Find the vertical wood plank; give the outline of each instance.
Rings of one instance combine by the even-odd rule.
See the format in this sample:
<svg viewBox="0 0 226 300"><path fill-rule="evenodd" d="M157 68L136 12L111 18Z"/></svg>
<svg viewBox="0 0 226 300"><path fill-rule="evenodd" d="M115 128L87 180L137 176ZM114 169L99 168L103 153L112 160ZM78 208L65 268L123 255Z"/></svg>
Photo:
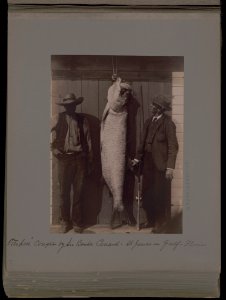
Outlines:
<svg viewBox="0 0 226 300"><path fill-rule="evenodd" d="M70 88L71 92L75 94L75 96L79 98L80 97L82 96L81 89L81 80L74 80L70 82L72 83L71 84ZM81 105L83 104L79 105L76 108L76 110L79 114L81 111Z"/></svg>
<svg viewBox="0 0 226 300"><path fill-rule="evenodd" d="M108 187L105 184L102 191L102 203L100 212L98 216L98 224L103 224L110 225L111 216L112 212L112 208L113 204L112 198L109 193Z"/></svg>
<svg viewBox="0 0 226 300"><path fill-rule="evenodd" d="M109 81L100 80L99 83L99 117L101 120L103 112L105 107L107 103L107 96L108 90L112 83L113 82Z"/></svg>
<svg viewBox="0 0 226 300"><path fill-rule="evenodd" d="M141 135L143 128L143 116L141 102L141 83L139 82L132 82L131 87L132 85L133 95L136 101L137 101L139 105L139 107L136 118L136 148L140 141Z"/></svg>
<svg viewBox="0 0 226 300"><path fill-rule="evenodd" d="M165 94L165 95L170 97L171 99L172 93L172 83L170 82L164 82L163 94Z"/></svg>
<svg viewBox="0 0 226 300"><path fill-rule="evenodd" d="M134 97L139 104L139 107L136 118L136 137L137 145L139 144L140 140L143 130L143 125L145 121L148 117L148 101L149 95L148 82L134 82L133 81L132 86Z"/></svg>
<svg viewBox="0 0 226 300"><path fill-rule="evenodd" d="M184 125L184 73L182 72L174 73L173 71L172 76L172 118L176 125L178 142L179 146L179 152L178 152L176 164L174 172L174 179L172 182L171 199L172 197L172 215L177 214L182 211L183 203L183 157Z"/></svg>
<svg viewBox="0 0 226 300"><path fill-rule="evenodd" d="M161 86L162 85L158 83L160 82L149 82L149 90L150 102L152 102L154 97L162 92L160 92Z"/></svg>
<svg viewBox="0 0 226 300"><path fill-rule="evenodd" d="M149 117L149 110L150 112L149 106L150 102L149 95L149 83L147 82L142 82L142 87L141 85L142 90L141 97L141 105L143 101L143 124Z"/></svg>
<svg viewBox="0 0 226 300"><path fill-rule="evenodd" d="M84 101L82 104L82 112L88 114L98 117L98 80L82 80L82 96L84 97Z"/></svg>
<svg viewBox="0 0 226 300"><path fill-rule="evenodd" d="M58 102L68 93L67 82L66 80L53 80L52 83L52 115L58 114L59 113L63 111L64 111L64 109L63 107L56 104L56 102Z"/></svg>

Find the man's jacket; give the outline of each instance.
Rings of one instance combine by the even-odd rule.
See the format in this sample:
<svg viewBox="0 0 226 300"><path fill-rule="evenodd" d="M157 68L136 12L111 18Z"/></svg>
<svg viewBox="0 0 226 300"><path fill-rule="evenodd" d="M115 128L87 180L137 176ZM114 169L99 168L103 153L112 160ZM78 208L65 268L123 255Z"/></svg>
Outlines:
<svg viewBox="0 0 226 300"><path fill-rule="evenodd" d="M155 122L153 122L151 118L146 121L144 125L144 130L140 145L138 149L136 157L140 160L142 160L144 156L145 152L151 152L153 161L155 165L159 171L165 171L167 167L174 169L175 167L176 158L178 150L178 143L176 135L176 127L174 123L168 115L162 114L164 115Z"/></svg>
<svg viewBox="0 0 226 300"><path fill-rule="evenodd" d="M77 121L79 131L81 144L83 153L88 156L91 160L92 158L92 151L90 133L87 119L82 115L77 113L75 113L71 116ZM63 112L58 115L58 119L55 126L53 127L51 131L55 131L55 137L52 143L51 148L53 149L57 149L63 153L64 153L64 149L65 141L68 129L68 125L66 119L66 114L67 113Z"/></svg>

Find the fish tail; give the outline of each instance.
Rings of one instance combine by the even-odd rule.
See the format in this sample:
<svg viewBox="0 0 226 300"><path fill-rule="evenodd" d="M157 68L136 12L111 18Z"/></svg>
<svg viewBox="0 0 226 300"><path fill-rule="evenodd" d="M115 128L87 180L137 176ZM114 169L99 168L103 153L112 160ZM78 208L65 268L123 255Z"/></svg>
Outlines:
<svg viewBox="0 0 226 300"><path fill-rule="evenodd" d="M121 199L115 199L114 197L114 202L113 206L114 210L117 210L121 212L124 210L124 206Z"/></svg>

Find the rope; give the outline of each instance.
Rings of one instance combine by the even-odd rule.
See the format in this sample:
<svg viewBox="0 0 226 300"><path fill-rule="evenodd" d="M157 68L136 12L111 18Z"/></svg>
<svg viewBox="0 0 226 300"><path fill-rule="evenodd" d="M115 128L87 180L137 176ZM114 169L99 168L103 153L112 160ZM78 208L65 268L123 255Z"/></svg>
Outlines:
<svg viewBox="0 0 226 300"><path fill-rule="evenodd" d="M115 60L116 67L115 70L116 75L117 73L117 57L116 55Z"/></svg>
<svg viewBox="0 0 226 300"><path fill-rule="evenodd" d="M114 62L114 58L112 55L112 72L113 70L112 75L112 79L113 81L116 80L117 76L117 57L115 57L115 65Z"/></svg>
<svg viewBox="0 0 226 300"><path fill-rule="evenodd" d="M114 59L112 55L112 67L113 73L111 74L115 74L114 63Z"/></svg>

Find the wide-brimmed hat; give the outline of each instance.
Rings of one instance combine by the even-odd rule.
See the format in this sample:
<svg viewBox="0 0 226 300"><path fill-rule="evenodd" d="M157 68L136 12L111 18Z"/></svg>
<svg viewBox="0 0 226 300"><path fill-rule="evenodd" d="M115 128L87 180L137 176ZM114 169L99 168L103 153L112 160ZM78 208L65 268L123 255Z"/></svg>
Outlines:
<svg viewBox="0 0 226 300"><path fill-rule="evenodd" d="M82 97L76 98L75 94L74 93L70 93L68 94L59 102L56 103L59 105L66 105L74 103L77 105L81 104L83 102L84 98Z"/></svg>
<svg viewBox="0 0 226 300"><path fill-rule="evenodd" d="M163 95L158 95L154 97L153 96L152 104L155 105L156 105L167 111L169 111L173 108L171 108L171 104L168 97L167 97Z"/></svg>

